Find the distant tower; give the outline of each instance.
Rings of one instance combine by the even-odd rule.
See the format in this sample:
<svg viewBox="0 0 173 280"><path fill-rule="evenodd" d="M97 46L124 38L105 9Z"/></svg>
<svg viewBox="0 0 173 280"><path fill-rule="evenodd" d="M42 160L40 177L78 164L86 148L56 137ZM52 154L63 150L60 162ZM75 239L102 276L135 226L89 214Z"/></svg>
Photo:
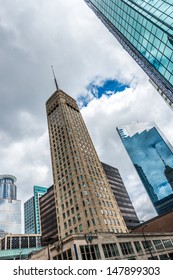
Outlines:
<svg viewBox="0 0 173 280"><path fill-rule="evenodd" d="M136 124L125 126L122 128L117 128L118 132L127 151L150 198L158 214L163 214L168 211L173 209L173 149L172 147L156 125L153 123L146 123L142 124Z"/></svg>
<svg viewBox="0 0 173 280"><path fill-rule="evenodd" d="M33 189L34 192L34 196L27 200L24 204L24 217L25 233L28 234L40 234L41 232L40 217L39 198L47 192L47 188L46 187L38 186L34 186Z"/></svg>
<svg viewBox="0 0 173 280"><path fill-rule="evenodd" d="M0 198L7 198L16 200L17 194L17 189L15 183L17 179L14 176L7 174L3 175L0 175Z"/></svg>
<svg viewBox="0 0 173 280"><path fill-rule="evenodd" d="M20 234L21 232L21 201L17 199L17 188L15 184L15 183L17 179L13 176L8 174L3 174L5 175L0 175L0 237L1 237L8 233Z"/></svg>
<svg viewBox="0 0 173 280"><path fill-rule="evenodd" d="M24 203L24 222L25 234L35 234L36 232L36 226L35 215L35 211L34 196L33 196Z"/></svg>
<svg viewBox="0 0 173 280"><path fill-rule="evenodd" d="M55 200L59 239L74 233L86 233L100 231L105 231L126 232L127 230L121 213L108 183L106 177L83 119L75 100L60 89L57 89L46 103L51 154L53 173Z"/></svg>
<svg viewBox="0 0 173 280"><path fill-rule="evenodd" d="M127 0L108 0L104 1L92 0L84 0L115 37L123 47L146 73L149 77L151 82L167 103L173 108L173 77L172 73L173 65L173 29L172 25L173 19L173 11L172 0L165 1L159 0L155 1Z"/></svg>
<svg viewBox="0 0 173 280"><path fill-rule="evenodd" d="M129 230L133 228L139 224L140 223L133 206L130 198L124 184L119 172L118 169L105 163L101 162L102 165L113 193L117 202L119 207L122 214L127 227Z"/></svg>

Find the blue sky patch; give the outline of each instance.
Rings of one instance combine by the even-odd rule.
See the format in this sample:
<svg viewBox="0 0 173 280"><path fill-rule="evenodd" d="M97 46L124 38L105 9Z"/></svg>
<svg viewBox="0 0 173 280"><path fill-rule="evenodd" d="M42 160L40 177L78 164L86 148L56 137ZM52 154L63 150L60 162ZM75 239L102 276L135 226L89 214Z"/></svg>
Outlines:
<svg viewBox="0 0 173 280"><path fill-rule="evenodd" d="M129 85L120 83L116 80L111 80L111 79L109 80L99 81L99 83L95 81L92 81L87 87L87 94L84 96L82 96L78 97L77 101L80 108L85 107L87 106L90 101L94 99L94 98L99 99L104 95L109 96L123 91L127 88L129 88Z"/></svg>

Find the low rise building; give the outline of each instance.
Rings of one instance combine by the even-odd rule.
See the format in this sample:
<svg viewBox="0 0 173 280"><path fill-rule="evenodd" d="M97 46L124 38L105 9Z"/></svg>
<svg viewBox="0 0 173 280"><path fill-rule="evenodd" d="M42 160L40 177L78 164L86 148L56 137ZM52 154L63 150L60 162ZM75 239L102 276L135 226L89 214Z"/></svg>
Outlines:
<svg viewBox="0 0 173 280"><path fill-rule="evenodd" d="M0 260L6 260L23 259L27 259L29 254L34 251L37 251L43 249L43 247L41 247L41 235L39 234L7 234L7 235L0 239Z"/></svg>
<svg viewBox="0 0 173 280"><path fill-rule="evenodd" d="M74 234L64 238L60 241L56 242L53 244L49 245L42 250L29 256L30 259L41 260L46 260L50 259L55 260L94 260L98 259L107 260L131 260L131 259L135 260L160 259L160 260L167 259L173 259L173 233L146 233L145 236L140 233L126 233L116 234L112 232L99 232L101 233L81 234Z"/></svg>
<svg viewBox="0 0 173 280"><path fill-rule="evenodd" d="M157 216L143 223L142 223L136 227L132 229L132 232L158 232L162 233L169 232L173 232L173 211L170 211L162 215Z"/></svg>

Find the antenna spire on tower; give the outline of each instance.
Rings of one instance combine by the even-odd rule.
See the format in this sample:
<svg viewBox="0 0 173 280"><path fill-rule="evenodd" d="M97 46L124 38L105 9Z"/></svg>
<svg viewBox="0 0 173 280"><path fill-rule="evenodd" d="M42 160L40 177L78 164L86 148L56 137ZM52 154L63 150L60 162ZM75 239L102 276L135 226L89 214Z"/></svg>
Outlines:
<svg viewBox="0 0 173 280"><path fill-rule="evenodd" d="M54 78L55 85L57 90L59 89L58 85L54 71L54 69L52 65L51 66Z"/></svg>

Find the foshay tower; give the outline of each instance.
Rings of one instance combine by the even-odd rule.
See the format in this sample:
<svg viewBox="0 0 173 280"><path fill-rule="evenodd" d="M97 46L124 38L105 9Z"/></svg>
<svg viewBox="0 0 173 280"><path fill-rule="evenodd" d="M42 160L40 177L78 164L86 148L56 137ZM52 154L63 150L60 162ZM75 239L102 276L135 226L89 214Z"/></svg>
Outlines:
<svg viewBox="0 0 173 280"><path fill-rule="evenodd" d="M128 232L119 208L109 185L95 149L79 109L75 100L57 87L57 89L47 101L46 104L51 154L53 174L55 199L58 229L58 235L60 239L73 233L85 233L101 231Z"/></svg>

